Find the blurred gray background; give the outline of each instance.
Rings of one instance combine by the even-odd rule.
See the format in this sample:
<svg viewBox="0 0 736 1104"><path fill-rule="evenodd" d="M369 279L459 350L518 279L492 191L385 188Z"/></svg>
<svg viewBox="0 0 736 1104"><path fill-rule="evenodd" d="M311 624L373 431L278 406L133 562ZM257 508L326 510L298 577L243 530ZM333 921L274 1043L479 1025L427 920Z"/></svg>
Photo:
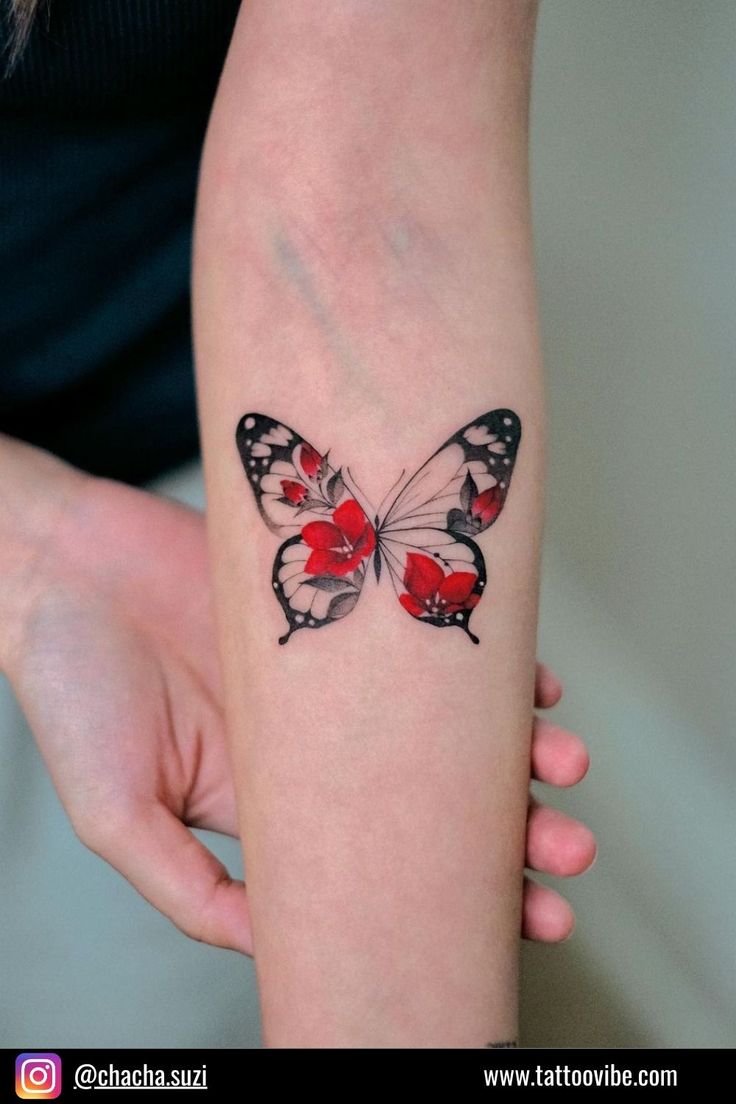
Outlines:
<svg viewBox="0 0 736 1104"><path fill-rule="evenodd" d="M594 870L568 887L579 914L578 931L563 947L524 947L521 1039L526 1046L732 1046L736 1044L734 837L734 580L734 385L736 257L736 2L730 0L544 0L537 46L532 153L539 280L550 394L551 466L539 653L563 676L568 691L555 716L590 740L591 776L560 803L595 826L602 840ZM259 1029L252 966L236 956L189 943L73 837L11 695L0 683L0 933L0 1045L18 1048L56 1046L259 1046ZM196 503L202 494L198 472L192 468L166 481L160 489ZM237 845L219 840L217 850L233 871L238 869Z"/></svg>

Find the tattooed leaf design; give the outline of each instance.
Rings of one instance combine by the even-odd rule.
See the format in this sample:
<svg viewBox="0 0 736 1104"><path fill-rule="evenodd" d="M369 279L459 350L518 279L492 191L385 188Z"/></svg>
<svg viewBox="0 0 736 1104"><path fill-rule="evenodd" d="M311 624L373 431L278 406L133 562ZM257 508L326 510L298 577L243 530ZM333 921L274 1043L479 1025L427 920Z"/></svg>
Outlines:
<svg viewBox="0 0 736 1104"><path fill-rule="evenodd" d="M306 585L322 590L333 592L339 591L344 592L346 589L355 591L356 589L353 585L347 582L344 578L335 576L323 575L307 580Z"/></svg>
<svg viewBox="0 0 736 1104"><path fill-rule="evenodd" d="M339 619L348 615L353 609L357 603L359 598L359 593L355 592L345 594L334 598L330 604L328 611L329 617L333 619Z"/></svg>
<svg viewBox="0 0 736 1104"><path fill-rule="evenodd" d="M461 510L466 513L470 508L472 502L477 495L477 487L469 471L468 471L460 491L460 496Z"/></svg>
<svg viewBox="0 0 736 1104"><path fill-rule="evenodd" d="M338 504L345 492L345 484L343 479L341 470L339 470L327 481L327 490L328 496L333 504Z"/></svg>

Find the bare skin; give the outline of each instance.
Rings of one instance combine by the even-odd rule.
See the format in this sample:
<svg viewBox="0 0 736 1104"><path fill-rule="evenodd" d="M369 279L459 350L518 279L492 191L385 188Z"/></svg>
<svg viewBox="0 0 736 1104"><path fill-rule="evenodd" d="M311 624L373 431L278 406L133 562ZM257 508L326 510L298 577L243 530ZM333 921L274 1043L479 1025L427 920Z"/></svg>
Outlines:
<svg viewBox="0 0 736 1104"><path fill-rule="evenodd" d="M6 527L0 546L3 567L0 600L4 625L0 661L23 705L62 802L81 840L121 872L140 893L190 937L250 955L252 947L246 890L190 832L189 827L207 828L236 838L239 833L232 777L227 753L213 625L203 517L199 513L144 492L84 476L46 454L0 437L0 452L6 477L1 504ZM565 878L588 869L595 855L595 837L585 825L530 798L527 832L527 868ZM532 744L532 777L558 787L574 786L586 773L589 758L581 738L541 717L535 717ZM564 897L526 877L522 929L528 939L553 942L567 938L575 924L572 910ZM537 664L535 694L536 709L551 709L561 698L561 683L546 666Z"/></svg>

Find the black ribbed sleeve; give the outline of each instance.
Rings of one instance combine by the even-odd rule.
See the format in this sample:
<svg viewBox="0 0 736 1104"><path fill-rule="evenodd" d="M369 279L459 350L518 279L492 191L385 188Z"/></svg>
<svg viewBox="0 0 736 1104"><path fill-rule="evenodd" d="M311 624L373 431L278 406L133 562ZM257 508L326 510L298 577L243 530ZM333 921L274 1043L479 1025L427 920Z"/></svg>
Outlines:
<svg viewBox="0 0 736 1104"><path fill-rule="evenodd" d="M90 471L139 482L194 454L197 446L189 313L189 265L196 176L206 122L239 5L234 0L43 0L23 56L0 86L0 430L42 445Z"/></svg>

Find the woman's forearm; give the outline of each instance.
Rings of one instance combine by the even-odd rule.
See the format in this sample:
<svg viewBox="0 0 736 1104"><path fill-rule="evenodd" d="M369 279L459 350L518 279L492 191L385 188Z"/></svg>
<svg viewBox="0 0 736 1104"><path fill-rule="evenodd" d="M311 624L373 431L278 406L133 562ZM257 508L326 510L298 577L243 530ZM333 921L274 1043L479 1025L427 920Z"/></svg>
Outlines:
<svg viewBox="0 0 736 1104"><path fill-rule="evenodd" d="M272 1045L471 1046L515 1038L517 958L543 493L543 398L537 337L526 179L527 99L534 6L521 1L285 4L251 0L242 9L215 106L202 165L195 250L195 337L217 607L266 1041ZM266 528L250 489L274 452L234 442L236 425L247 411L258 411L300 434L350 480L335 500L360 502L366 526L347 525L344 547L330 549L324 530ZM473 451L459 521L415 520L406 496L404 514L443 576L463 575L440 588L416 547L404 549L389 499L454 432L493 409L510 413L508 446L501 423L477 423L466 439L499 466L497 480ZM280 510L319 495L321 471L313 456L295 451ZM286 595L287 564L304 549L325 554L296 564L323 604L304 605ZM452 548L436 555L424 524L441 527ZM304 523L331 516L324 501L303 509ZM281 544L295 531L295 543L272 568ZM502 474L513 458L513 486Z"/></svg>

